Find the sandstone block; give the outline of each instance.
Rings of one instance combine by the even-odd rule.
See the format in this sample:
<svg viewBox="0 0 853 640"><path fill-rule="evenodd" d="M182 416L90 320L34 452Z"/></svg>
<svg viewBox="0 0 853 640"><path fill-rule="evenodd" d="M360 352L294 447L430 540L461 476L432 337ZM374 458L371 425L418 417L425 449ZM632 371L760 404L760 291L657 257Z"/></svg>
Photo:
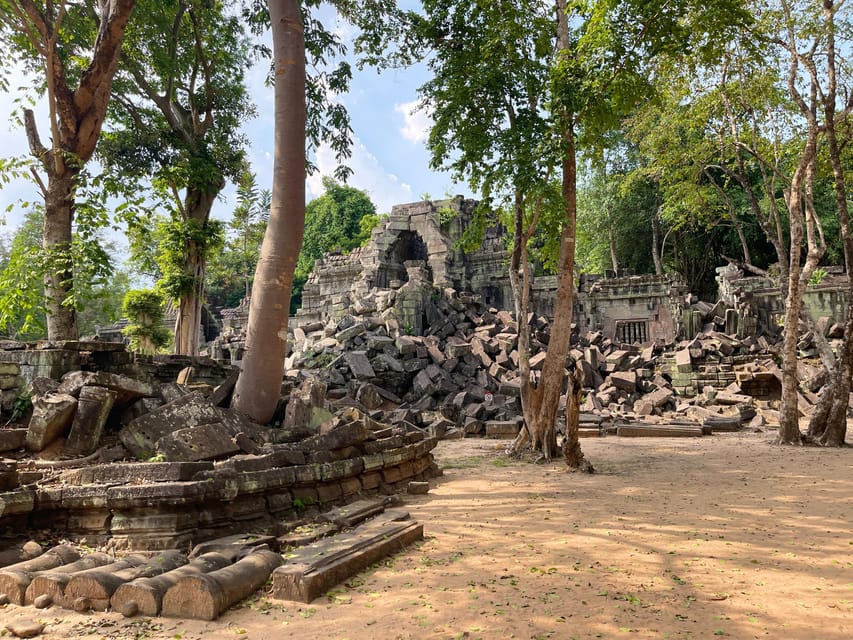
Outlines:
<svg viewBox="0 0 853 640"><path fill-rule="evenodd" d="M33 402L33 413L28 428L26 445L28 450L36 452L40 451L59 437L68 429L72 421L77 405L77 400L72 396L60 393L54 393L44 396L36 397Z"/></svg>

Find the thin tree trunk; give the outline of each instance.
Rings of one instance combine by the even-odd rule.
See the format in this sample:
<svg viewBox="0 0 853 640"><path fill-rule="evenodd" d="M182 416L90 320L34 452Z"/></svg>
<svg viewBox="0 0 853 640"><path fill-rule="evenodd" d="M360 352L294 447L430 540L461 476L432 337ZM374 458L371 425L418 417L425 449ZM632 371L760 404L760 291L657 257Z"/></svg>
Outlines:
<svg viewBox="0 0 853 640"><path fill-rule="evenodd" d="M246 338L246 354L234 394L234 407L261 424L270 421L279 398L286 353L289 304L294 272L303 237L305 208L305 137L306 115L305 90L305 46L300 4L297 0L270 0L269 5L272 26L275 67L275 153L273 171L273 186L270 216L256 270Z"/></svg>
<svg viewBox="0 0 853 640"><path fill-rule="evenodd" d="M615 240L615 232L613 224L608 224L608 237L609 249L612 267L614 274L618 275L618 262L616 253Z"/></svg>
<svg viewBox="0 0 853 640"><path fill-rule="evenodd" d="M826 124L825 128L830 160L833 171L835 196L848 280L848 291L844 338L838 349L836 362L830 373L830 377L817 408L813 414L809 426L809 436L826 446L842 446L845 442L847 426L847 413L853 373L853 278L850 273L853 266L853 234L851 234L845 178L836 128L837 78L834 17L836 9L833 0L824 0L823 4L827 43L827 92L823 99Z"/></svg>
<svg viewBox="0 0 853 640"><path fill-rule="evenodd" d="M652 230L652 256L656 275L660 276L664 274L660 250L660 207L652 216L651 222Z"/></svg>

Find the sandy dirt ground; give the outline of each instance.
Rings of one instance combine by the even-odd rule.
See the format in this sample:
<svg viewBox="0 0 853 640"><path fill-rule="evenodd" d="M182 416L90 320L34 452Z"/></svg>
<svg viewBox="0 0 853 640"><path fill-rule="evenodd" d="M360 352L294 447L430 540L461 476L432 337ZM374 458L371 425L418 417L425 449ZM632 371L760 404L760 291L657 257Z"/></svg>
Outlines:
<svg viewBox="0 0 853 640"><path fill-rule="evenodd" d="M510 461L503 455L504 442L476 439L441 442L435 456L445 470L428 495L406 497L407 509L425 525L426 540L338 586L309 605L268 600L261 592L212 622L144 618L127 620L116 614L77 614L57 609L0 608L0 621L33 620L47 624L40 638L220 640L298 638L346 639L661 638L679 639L750 638L838 640L853 638L853 451L771 447L771 433L737 433L701 438L583 439L583 449L599 473L590 476L569 473L561 463L542 465Z"/></svg>

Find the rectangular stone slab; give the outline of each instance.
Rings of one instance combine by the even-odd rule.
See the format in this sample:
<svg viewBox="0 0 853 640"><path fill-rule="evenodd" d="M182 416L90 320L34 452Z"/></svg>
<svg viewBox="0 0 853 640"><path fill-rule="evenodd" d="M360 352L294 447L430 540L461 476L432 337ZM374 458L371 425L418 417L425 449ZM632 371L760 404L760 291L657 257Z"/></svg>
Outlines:
<svg viewBox="0 0 853 640"><path fill-rule="evenodd" d="M701 426L692 427L684 426L648 425L626 425L617 427L617 436L624 437L701 437L703 433Z"/></svg>
<svg viewBox="0 0 853 640"><path fill-rule="evenodd" d="M270 597L274 599L298 601L308 603L324 593L333 586L342 582L370 565L416 541L423 538L423 525L411 520L391 520L380 517L359 527L349 534L342 534L311 544L285 557L285 564L273 572Z"/></svg>

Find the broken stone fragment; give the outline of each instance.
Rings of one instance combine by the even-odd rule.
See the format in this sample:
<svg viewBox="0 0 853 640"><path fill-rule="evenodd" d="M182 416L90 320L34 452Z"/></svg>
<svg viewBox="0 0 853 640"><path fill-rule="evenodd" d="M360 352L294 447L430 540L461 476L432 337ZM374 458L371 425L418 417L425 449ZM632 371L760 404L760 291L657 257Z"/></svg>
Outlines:
<svg viewBox="0 0 853 640"><path fill-rule="evenodd" d="M21 638L30 638L35 637L41 634L45 628L45 624L37 621L15 621L6 625L5 629L9 631L13 636Z"/></svg>
<svg viewBox="0 0 853 640"><path fill-rule="evenodd" d="M615 371L608 376L614 387L629 394L636 392L636 373L633 371Z"/></svg>
<svg viewBox="0 0 853 640"><path fill-rule="evenodd" d="M109 414L113 406L117 393L104 387L85 386L80 390L76 413L73 419L64 452L67 456L85 456L94 452L100 441Z"/></svg>
<svg viewBox="0 0 853 640"><path fill-rule="evenodd" d="M42 450L66 432L72 421L77 405L77 399L69 395L55 392L44 396L36 397L33 401L33 414L30 420L27 433L26 446L29 451L37 452Z"/></svg>
<svg viewBox="0 0 853 640"><path fill-rule="evenodd" d="M368 410L371 411L379 408L383 403L383 399L375 385L369 383L361 386L356 393L356 400Z"/></svg>
<svg viewBox="0 0 853 640"><path fill-rule="evenodd" d="M122 407L129 404L139 398L154 395L151 385L130 377L101 371L96 372L73 371L64 375L57 391L77 397L84 386L101 386L116 392L115 406Z"/></svg>
<svg viewBox="0 0 853 640"><path fill-rule="evenodd" d="M160 438L155 445L156 451L165 461L198 461L213 460L223 458L239 453L243 450L235 442L229 429L223 423L211 423L179 429Z"/></svg>

